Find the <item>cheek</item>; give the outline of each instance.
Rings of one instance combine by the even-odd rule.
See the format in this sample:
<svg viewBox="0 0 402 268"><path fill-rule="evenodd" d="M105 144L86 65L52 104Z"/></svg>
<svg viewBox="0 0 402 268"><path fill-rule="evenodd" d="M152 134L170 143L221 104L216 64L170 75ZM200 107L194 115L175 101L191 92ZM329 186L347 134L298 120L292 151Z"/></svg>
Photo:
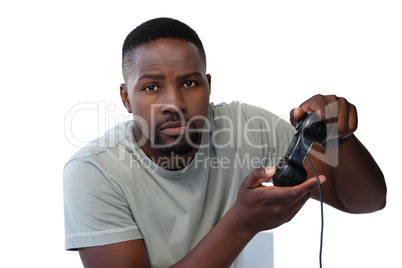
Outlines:
<svg viewBox="0 0 402 268"><path fill-rule="evenodd" d="M145 97L144 99L141 95L134 91L130 96L130 101L132 110L135 115L139 115L148 114L149 112L149 102Z"/></svg>
<svg viewBox="0 0 402 268"><path fill-rule="evenodd" d="M209 95L202 94L198 94L200 95L195 96L187 103L191 104L187 106L188 108L189 115L192 117L197 116L197 117L201 117L204 119L202 123L203 124L207 118L208 114L209 102Z"/></svg>
<svg viewBox="0 0 402 268"><path fill-rule="evenodd" d="M146 103L145 101L138 98L132 98L130 102L133 115L134 124L138 126L140 128L144 130L145 127L149 132L150 128L151 118L150 104Z"/></svg>
<svg viewBox="0 0 402 268"><path fill-rule="evenodd" d="M197 107L201 114L202 113L203 115L207 115L209 104L209 94L205 92L196 97L195 101L192 103L196 104Z"/></svg>

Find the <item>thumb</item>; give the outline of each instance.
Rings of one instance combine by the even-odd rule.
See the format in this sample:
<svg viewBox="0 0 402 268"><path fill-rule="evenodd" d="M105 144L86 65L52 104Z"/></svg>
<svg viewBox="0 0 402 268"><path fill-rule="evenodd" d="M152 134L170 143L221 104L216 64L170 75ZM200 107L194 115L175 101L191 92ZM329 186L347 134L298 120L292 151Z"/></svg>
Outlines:
<svg viewBox="0 0 402 268"><path fill-rule="evenodd" d="M269 167L265 168L257 168L252 171L244 180L243 183L243 187L250 189L252 189L261 186L262 183L268 180L274 175L276 171L276 167Z"/></svg>
<svg viewBox="0 0 402 268"><path fill-rule="evenodd" d="M302 107L298 107L293 109L292 109L290 113L290 121L293 126L296 126L297 123L302 117L305 112L305 111Z"/></svg>

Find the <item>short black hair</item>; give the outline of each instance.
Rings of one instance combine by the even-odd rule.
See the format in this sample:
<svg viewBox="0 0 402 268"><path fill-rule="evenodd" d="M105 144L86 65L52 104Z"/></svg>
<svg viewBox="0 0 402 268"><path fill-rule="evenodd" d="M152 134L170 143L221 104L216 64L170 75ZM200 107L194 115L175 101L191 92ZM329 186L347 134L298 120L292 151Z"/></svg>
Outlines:
<svg viewBox="0 0 402 268"><path fill-rule="evenodd" d="M129 57L137 46L145 44L158 39L177 39L187 41L195 45L196 46L206 67L206 54L202 43L197 33L190 27L184 23L175 19L162 17L149 20L138 26L128 34L123 44L122 55L122 61L123 75L124 77L126 72L125 70L129 65Z"/></svg>

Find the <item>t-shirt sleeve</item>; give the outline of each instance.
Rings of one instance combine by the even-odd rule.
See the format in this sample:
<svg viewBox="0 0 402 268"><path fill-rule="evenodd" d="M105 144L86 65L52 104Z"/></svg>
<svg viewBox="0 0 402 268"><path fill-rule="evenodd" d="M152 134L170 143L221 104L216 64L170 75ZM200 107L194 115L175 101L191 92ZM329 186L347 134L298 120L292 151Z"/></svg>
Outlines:
<svg viewBox="0 0 402 268"><path fill-rule="evenodd" d="M142 238L123 193L116 187L108 181L106 176L95 166L89 162L80 159L76 159L69 162L65 167L63 175L64 204L65 224L65 248L69 250L76 250L79 248L105 245Z"/></svg>

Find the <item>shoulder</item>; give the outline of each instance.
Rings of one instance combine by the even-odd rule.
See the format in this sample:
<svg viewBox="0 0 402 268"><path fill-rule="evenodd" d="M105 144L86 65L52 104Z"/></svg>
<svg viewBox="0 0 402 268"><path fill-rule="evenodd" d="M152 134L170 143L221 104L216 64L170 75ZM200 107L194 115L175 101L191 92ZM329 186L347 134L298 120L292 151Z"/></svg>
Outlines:
<svg viewBox="0 0 402 268"><path fill-rule="evenodd" d="M132 133L131 126L131 121L120 124L112 128L103 135L89 143L74 154L67 162L64 167L63 175L65 183L75 184L76 183L83 183L91 181L91 183L102 180L121 177L127 173L127 163L129 162L128 151L133 146L130 141ZM115 175L120 173L120 176Z"/></svg>
<svg viewBox="0 0 402 268"><path fill-rule="evenodd" d="M210 103L210 107L211 117L213 118L217 116L223 116L221 115L232 116L252 117L255 116L263 116L267 118L284 119L267 110L263 108L249 104L238 101L234 101L227 103L223 102L218 104Z"/></svg>
<svg viewBox="0 0 402 268"><path fill-rule="evenodd" d="M269 112L259 107L237 101L233 101L228 103L224 102L218 104L210 103L210 108L213 114L216 115L222 115L224 114L229 115L233 115L241 113L254 113L265 112L269 113Z"/></svg>
<svg viewBox="0 0 402 268"><path fill-rule="evenodd" d="M226 120L226 121L230 120L232 122L230 123L239 124L247 127L251 126L256 127L256 126L273 129L288 132L288 131L293 132L293 128L287 120L283 117L277 115L263 108L256 106L244 103L238 101L234 101L229 103L220 103L218 104L210 103L210 118L215 124L220 121Z"/></svg>
<svg viewBox="0 0 402 268"><path fill-rule="evenodd" d="M66 165L75 160L79 160L83 162L90 162L94 157L101 156L106 153L111 153L107 151L117 151L126 147L132 146L131 142L132 130L132 121L128 121L119 124L105 132L105 133L87 144L86 146L81 148L74 154L70 158L67 162Z"/></svg>

